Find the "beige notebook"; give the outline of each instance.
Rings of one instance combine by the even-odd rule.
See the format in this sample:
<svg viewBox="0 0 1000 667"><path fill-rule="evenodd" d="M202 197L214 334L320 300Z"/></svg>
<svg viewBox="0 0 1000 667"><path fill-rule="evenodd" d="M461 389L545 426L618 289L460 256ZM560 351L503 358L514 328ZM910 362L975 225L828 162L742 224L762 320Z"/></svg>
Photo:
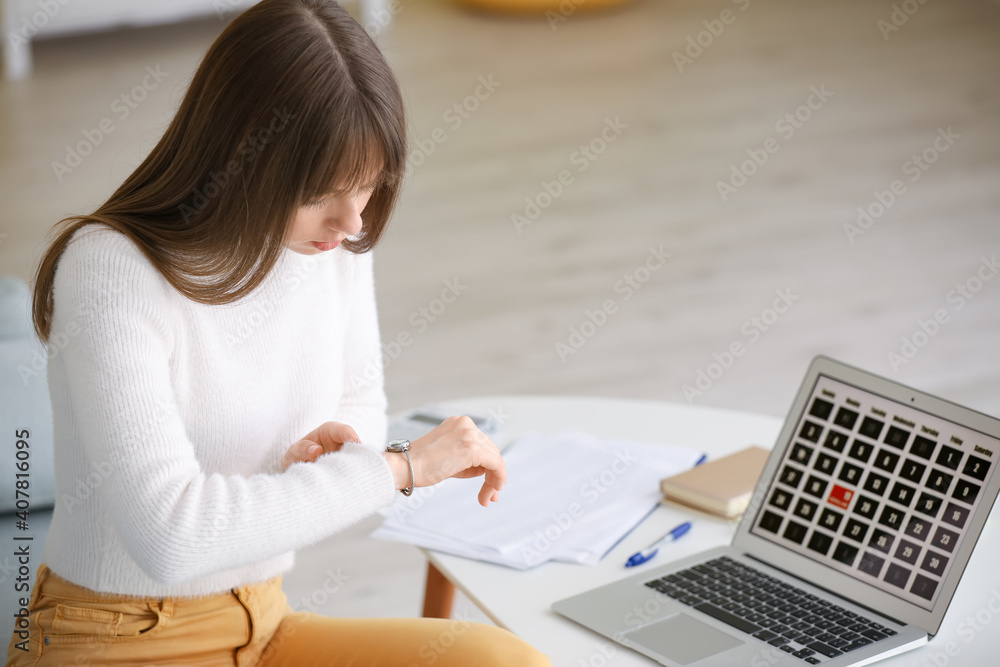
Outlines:
<svg viewBox="0 0 1000 667"><path fill-rule="evenodd" d="M748 505L755 487L771 452L758 446L751 446L737 452L701 465L679 474L661 480L661 489L665 500L676 502L727 518L735 518L741 515Z"/></svg>

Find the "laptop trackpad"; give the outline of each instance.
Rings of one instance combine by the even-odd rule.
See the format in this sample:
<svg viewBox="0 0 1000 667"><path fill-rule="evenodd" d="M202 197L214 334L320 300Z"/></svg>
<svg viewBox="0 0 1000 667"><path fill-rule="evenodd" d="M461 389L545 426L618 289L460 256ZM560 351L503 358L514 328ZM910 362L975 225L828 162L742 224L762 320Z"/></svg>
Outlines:
<svg viewBox="0 0 1000 667"><path fill-rule="evenodd" d="M683 613L656 622L624 635L626 642L638 644L682 665L686 665L733 648L742 645L741 641L728 634L718 630Z"/></svg>

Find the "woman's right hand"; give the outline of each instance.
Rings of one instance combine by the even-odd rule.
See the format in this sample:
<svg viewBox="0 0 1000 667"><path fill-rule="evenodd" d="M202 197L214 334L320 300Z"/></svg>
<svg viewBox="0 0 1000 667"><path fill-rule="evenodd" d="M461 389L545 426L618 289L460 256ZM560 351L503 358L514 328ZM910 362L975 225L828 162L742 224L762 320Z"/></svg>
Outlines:
<svg viewBox="0 0 1000 667"><path fill-rule="evenodd" d="M284 454L281 463L282 472L292 464L298 462L314 462L321 454L339 451L345 442L360 442L360 439L354 429L348 425L330 421L322 424L303 438L289 447Z"/></svg>
<svg viewBox="0 0 1000 667"><path fill-rule="evenodd" d="M485 507L492 501L497 501L499 492L506 482L506 468L499 449L487 435L481 431L469 417L450 417L425 435L411 442L409 451L413 469L413 482L415 487L430 486L450 477L465 478L483 476L484 480L478 496L479 503ZM404 454L385 452L385 457L391 466L398 490L410 485L410 474Z"/></svg>

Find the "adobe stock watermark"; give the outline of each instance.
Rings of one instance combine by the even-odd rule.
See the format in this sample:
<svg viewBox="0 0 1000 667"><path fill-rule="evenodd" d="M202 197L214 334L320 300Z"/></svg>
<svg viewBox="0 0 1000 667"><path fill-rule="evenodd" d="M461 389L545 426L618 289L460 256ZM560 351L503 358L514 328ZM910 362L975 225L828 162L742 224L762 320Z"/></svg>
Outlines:
<svg viewBox="0 0 1000 667"><path fill-rule="evenodd" d="M72 145L65 146L66 155L63 161L51 161L51 168L58 181L62 183L64 178L83 163L84 158L92 154L105 138L116 130L115 120L109 115L97 122L96 127L82 129L83 139ZM147 66L143 77L140 82L114 99L110 105L110 111L119 122L124 122L138 106L147 98L149 93L158 88L164 79L169 76L169 72L162 72L158 64L154 66Z"/></svg>
<svg viewBox="0 0 1000 667"><path fill-rule="evenodd" d="M540 184L543 188L532 197L525 197L525 206L522 212L511 214L511 221L518 234L523 233L524 227L532 225L549 206L564 193L566 189L575 182L576 175L569 169L562 169L553 180L549 181L543 179ZM607 150L610 144L614 143L629 126L617 116L613 119L606 117L601 132L586 144L581 144L569 157L570 164L576 167L576 173L582 173Z"/></svg>
<svg viewBox="0 0 1000 667"><path fill-rule="evenodd" d="M951 321L951 315L963 309L982 290L986 283L992 280L1000 270L996 253L990 257L983 256L974 274L958 284L946 294L946 302L951 308L942 307L937 309L926 319L918 319L916 326L910 334L902 337L900 347L887 353L887 361L894 372L898 372L899 368L908 363L939 334L942 328Z"/></svg>
<svg viewBox="0 0 1000 667"><path fill-rule="evenodd" d="M281 651L286 641L295 635L297 631L296 625L289 623L281 623L266 644L261 648L255 649L260 652L255 664L267 664L275 654Z"/></svg>
<svg viewBox="0 0 1000 667"><path fill-rule="evenodd" d="M686 38L687 45L683 51L674 51L672 56L679 73L683 74L685 67L694 63L706 50L712 46L725 30L726 26L733 24L738 16L733 10L727 8L721 11L718 18L702 21L706 29ZM730 0L738 7L741 12L746 10L751 4L751 0Z"/></svg>
<svg viewBox="0 0 1000 667"><path fill-rule="evenodd" d="M604 300L598 308L585 311L585 318L577 324L569 327L569 337L564 341L560 340L555 343L555 351L564 364L568 357L579 351L608 321L610 317L619 311L618 297ZM657 248L650 246L648 255L643 262L630 272L625 274L613 286L614 293L620 295L622 304L628 301L652 278L654 273L660 270L672 256L672 253L666 252L662 245Z"/></svg>
<svg viewBox="0 0 1000 667"><path fill-rule="evenodd" d="M750 667L770 667L783 661L787 660L788 653L780 650L777 646L766 645L761 647L759 651L750 659Z"/></svg>
<svg viewBox="0 0 1000 667"><path fill-rule="evenodd" d="M639 459L626 448L622 448L616 454L610 465L599 474L582 483L578 493L581 500L568 503L562 511L550 513L551 522L544 529L536 529L531 542L520 547L520 552L526 563L533 566L546 560L544 554L556 544L579 520L587 515L589 509L610 489L616 484L619 480Z"/></svg>
<svg viewBox="0 0 1000 667"><path fill-rule="evenodd" d="M297 605L293 606L294 611L308 611L314 613L322 613L324 607L331 598L337 594L352 577L343 573L339 566L335 568L328 568L325 572L326 576L322 584L314 588L310 594L301 598ZM285 642L295 635L297 630L294 624L285 623L280 625L268 641L263 647L255 647L259 652L258 661L266 662L272 656L282 649Z"/></svg>
<svg viewBox="0 0 1000 667"><path fill-rule="evenodd" d="M100 667L106 667L114 662L114 657L110 658L106 655L115 645L109 642L93 642L85 644L79 643L74 645L72 663L66 662L58 663L67 667L89 667L93 665ZM27 654L30 650L29 646L31 634L36 631L29 620L31 615L28 609L30 598L24 598L24 603L15 615L14 633L20 641L14 644L15 648ZM26 575L22 581L28 581L31 575Z"/></svg>
<svg viewBox="0 0 1000 667"><path fill-rule="evenodd" d="M74 493L64 492L58 499L65 506L68 514L72 514L75 508L83 503L97 492L100 487L116 473L116 469L121 463L116 459L90 462L87 474L82 477L77 477ZM176 415L177 409L174 403L155 398L155 411L144 422L138 434L129 434L122 444L124 449L141 449L149 446L149 440L163 422Z"/></svg>
<svg viewBox="0 0 1000 667"><path fill-rule="evenodd" d="M415 336L423 333L463 294L470 288L456 277L445 280L439 296L414 310L408 319L412 329L405 329L398 333L395 338L383 343L378 357L367 362L361 374L352 374L350 381L351 387L360 388L369 385L384 372L394 360L399 358L405 349L409 348L415 341Z"/></svg>
<svg viewBox="0 0 1000 667"><path fill-rule="evenodd" d="M51 330L48 341L41 345L43 351L35 350L32 354L27 366L23 363L18 364L17 371L24 386L28 386L29 382L46 371L48 364L55 359L68 347L72 340L82 333L84 329L82 322L96 312L104 312L106 307L102 299L115 298L125 289L125 283L121 277L116 277L109 284L101 286L93 295L99 297L91 302L83 301L76 304L76 313L78 317L68 321L57 330Z"/></svg>
<svg viewBox="0 0 1000 667"><path fill-rule="evenodd" d="M744 339L736 339L720 352L713 353L713 361L698 369L693 384L683 384L682 392L689 403L693 403L695 399L701 397L712 388L717 381L734 365L737 359L745 354L749 346L757 342L763 334L770 330L782 315L786 314L800 298L790 287L774 290L775 297L771 305L742 323L739 330Z"/></svg>
<svg viewBox="0 0 1000 667"><path fill-rule="evenodd" d="M909 21L910 17L917 13L921 6L926 4L927 0L903 0L902 3L892 5L892 11L888 19L879 19L876 24L882 36L884 41L888 41L890 34L899 30Z"/></svg>
<svg viewBox="0 0 1000 667"><path fill-rule="evenodd" d="M401 14L404 9L404 3L399 0L389 0L378 4L384 6L372 6L370 9L366 6L373 3L362 3L361 9L362 13L360 22L366 31L372 36L376 36L390 24L395 16ZM406 0L407 3L413 0Z"/></svg>
<svg viewBox="0 0 1000 667"><path fill-rule="evenodd" d="M665 601L669 599L663 594L653 592L653 589L646 588L649 593L648 597L640 604L636 605L624 615L623 621L626 628L639 628L659 618L665 606Z"/></svg>
<svg viewBox="0 0 1000 667"><path fill-rule="evenodd" d="M848 241L852 244L875 224L895 203L903 195L907 192L907 185L903 180L894 179L886 190L873 192L874 200L863 206L858 206L858 213L855 223L845 222L843 228ZM915 183L937 162L941 155L949 150L962 136L952 130L950 125L946 128L937 127L937 135L928 146L919 153L915 153L901 164L901 170L910 183Z"/></svg>
<svg viewBox="0 0 1000 667"><path fill-rule="evenodd" d="M26 388L29 382L44 373L50 362L61 354L69 345L71 340L79 336L83 330L77 320L71 320L59 331L49 331L49 342L41 344L45 353L35 350L32 354L27 366L23 364L17 364L17 373Z"/></svg>
<svg viewBox="0 0 1000 667"><path fill-rule="evenodd" d="M285 275L282 284L286 289L268 293L268 297L264 299L256 299L251 302L253 307L247 314L241 317L235 328L226 334L225 341L230 348L236 347L252 337L255 333L271 316L277 307L301 286L310 274L314 273L319 266L319 262L312 255L305 255L294 267L290 274Z"/></svg>
<svg viewBox="0 0 1000 667"><path fill-rule="evenodd" d="M0 564L0 584L4 584L14 575L19 574L19 569L18 564L12 561L10 552L3 556L3 560Z"/></svg>
<svg viewBox="0 0 1000 667"><path fill-rule="evenodd" d="M935 644L933 650L928 650L918 663L912 663L910 667L946 667L961 654L963 647L971 644L979 636L988 631L992 622L1000 613L1000 591L992 587L988 592L990 596L982 607L977 610L974 614L968 615L956 625L956 634L964 641L963 645L954 640L950 640L941 644ZM967 659L960 662L955 660L955 664L964 665L974 664ZM995 636L996 629L990 635Z"/></svg>
<svg viewBox="0 0 1000 667"><path fill-rule="evenodd" d="M442 119L452 132L457 131L470 116L479 109L482 103L489 99L503 84L495 79L492 73L485 76L480 75L477 80L477 84L472 92L461 100L452 104L442 114ZM409 155L406 160L406 176L410 175L414 169L424 164L430 156L434 154L438 146L446 142L449 137L448 130L440 126L433 129L427 137L414 139Z"/></svg>
<svg viewBox="0 0 1000 667"><path fill-rule="evenodd" d="M7 38L14 47L25 47L61 10L65 6L73 0L37 0L36 5L39 9L29 15L22 15L22 25L8 31Z"/></svg>
<svg viewBox="0 0 1000 667"><path fill-rule="evenodd" d="M342 572L340 567L328 568L325 572L326 576L321 584L313 589L310 594L301 598L295 607L296 611L309 611L315 613L321 613L322 608L326 605L333 596L337 594L352 577Z"/></svg>
<svg viewBox="0 0 1000 667"><path fill-rule="evenodd" d="M597 644L595 649L588 658L580 659L577 665L580 667L605 667L609 664L609 660L613 659L618 653L618 648L614 643L603 641Z"/></svg>
<svg viewBox="0 0 1000 667"><path fill-rule="evenodd" d="M737 516L728 520L728 526L730 533L735 534L739 527L741 521L744 516L756 516L758 510L765 502L767 495L767 488L756 487L743 511Z"/></svg>
<svg viewBox="0 0 1000 667"><path fill-rule="evenodd" d="M549 9L545 10L545 16L551 30L555 31L561 23L567 21L569 17L575 14L580 5L586 4L587 0L561 0L559 4L555 10Z"/></svg>
<svg viewBox="0 0 1000 667"><path fill-rule="evenodd" d="M727 202L730 196L734 194L741 188L767 163L771 156L780 150L781 144L776 137L769 137L763 142L761 147L746 149L747 158L738 165L731 165L730 176L726 181L718 180L716 186L722 201ZM791 112L786 113L776 121L774 128L784 141L790 140L799 129L812 118L815 112L819 111L834 94L824 84L810 86L810 92L804 103Z"/></svg>
<svg viewBox="0 0 1000 667"><path fill-rule="evenodd" d="M450 619L445 629L436 636L423 642L417 651L421 663L411 662L407 667L417 667L433 665L466 633L475 621L469 614L468 610L463 610L454 618Z"/></svg>
<svg viewBox="0 0 1000 667"><path fill-rule="evenodd" d="M268 126L253 133L238 148L238 157L231 158L223 170L210 172L203 186L194 190L191 196L191 205L183 201L177 209L186 223L191 217L208 205L210 201L221 194L232 178L240 174L248 165L252 163L274 138L287 127L289 121L297 116L286 109L279 110L275 108Z"/></svg>
<svg viewBox="0 0 1000 667"><path fill-rule="evenodd" d="M253 2L250 0L213 0L213 7L219 20L225 20L233 13L241 11L249 7Z"/></svg>
<svg viewBox="0 0 1000 667"><path fill-rule="evenodd" d="M50 361L54 359L69 345L70 341L82 332L80 325L76 320L71 320L59 331L50 331L48 342L43 345L44 353L37 350L33 353L27 365L23 363L18 364L17 371L23 385L27 387L30 381L39 376L45 371Z"/></svg>

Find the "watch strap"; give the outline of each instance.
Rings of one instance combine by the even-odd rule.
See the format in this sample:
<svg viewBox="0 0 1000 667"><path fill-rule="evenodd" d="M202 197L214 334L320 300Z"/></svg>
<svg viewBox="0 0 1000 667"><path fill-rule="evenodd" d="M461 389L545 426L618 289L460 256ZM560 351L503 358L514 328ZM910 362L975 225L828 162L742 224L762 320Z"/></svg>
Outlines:
<svg viewBox="0 0 1000 667"><path fill-rule="evenodd" d="M410 474L410 485L404 489L400 489L401 493L406 496L410 496L414 489L415 480L413 470L412 463L409 452L410 441L405 439L395 440L388 443L386 451L394 453L403 453L406 457Z"/></svg>
<svg viewBox="0 0 1000 667"><path fill-rule="evenodd" d="M405 454L407 461L409 469L410 475L410 483L409 487L400 490L404 496L409 496L413 493L414 487L414 476L411 458L410 460L409 447L403 453Z"/></svg>

